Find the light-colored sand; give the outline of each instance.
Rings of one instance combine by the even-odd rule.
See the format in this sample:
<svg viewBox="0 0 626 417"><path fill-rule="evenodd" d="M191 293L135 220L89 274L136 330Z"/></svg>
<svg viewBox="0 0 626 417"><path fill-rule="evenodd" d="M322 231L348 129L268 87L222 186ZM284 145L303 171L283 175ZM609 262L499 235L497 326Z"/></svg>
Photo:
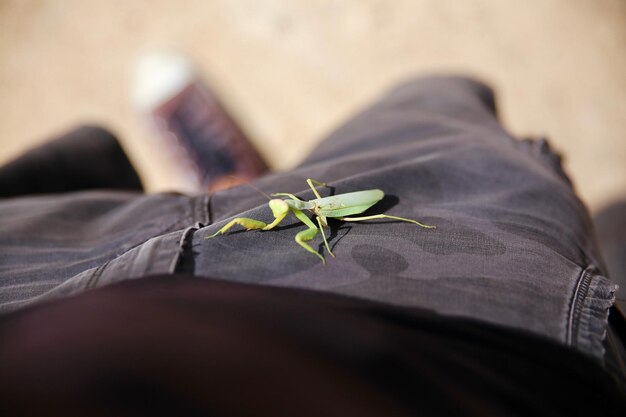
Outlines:
<svg viewBox="0 0 626 417"><path fill-rule="evenodd" d="M327 132L386 88L410 75L438 72L468 72L489 81L498 90L501 115L508 128L517 135L547 135L566 158L566 167L585 201L595 210L617 196L626 196L626 2L619 0L444 1L360 0L327 1L293 0L187 1L1 0L0 5L0 163L52 135L81 122L100 122L118 133L151 191L181 187L184 180L174 173L165 154L129 105L127 88L130 69L138 54L147 48L173 44L191 54L275 168L288 168L298 162Z"/></svg>

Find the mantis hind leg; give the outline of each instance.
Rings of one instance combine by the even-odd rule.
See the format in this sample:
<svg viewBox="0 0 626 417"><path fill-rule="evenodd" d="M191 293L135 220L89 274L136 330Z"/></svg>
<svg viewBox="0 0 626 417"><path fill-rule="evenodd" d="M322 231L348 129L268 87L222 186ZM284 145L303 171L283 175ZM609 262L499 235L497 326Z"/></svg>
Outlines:
<svg viewBox="0 0 626 417"><path fill-rule="evenodd" d="M403 221L413 223L424 228L436 228L436 226L427 225L411 219L400 217L382 214L377 214L379 215L375 215L360 217L340 217L339 220L346 221L359 221L379 219L390 219Z"/></svg>
<svg viewBox="0 0 626 417"><path fill-rule="evenodd" d="M318 230L315 228L309 228L298 233L295 237L295 241L303 248L307 251L317 256L321 260L324 265L326 260L316 251L310 246L306 242L310 241L316 237Z"/></svg>
<svg viewBox="0 0 626 417"><path fill-rule="evenodd" d="M220 234L224 234L226 232L235 225L237 224L243 227L248 230L256 230L266 228L267 224L261 221L256 220L247 218L235 218L215 233L212 235L206 237L205 239L209 239L215 237Z"/></svg>

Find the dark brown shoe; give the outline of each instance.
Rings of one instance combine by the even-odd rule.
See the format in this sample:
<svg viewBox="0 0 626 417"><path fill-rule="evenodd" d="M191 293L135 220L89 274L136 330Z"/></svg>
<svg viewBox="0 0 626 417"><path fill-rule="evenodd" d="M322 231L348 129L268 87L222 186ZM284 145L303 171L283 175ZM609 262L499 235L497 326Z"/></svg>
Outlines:
<svg viewBox="0 0 626 417"><path fill-rule="evenodd" d="M267 166L241 129L220 102L216 96L199 77L188 59L175 53L146 56L140 63L137 84L143 85L139 88L140 96L137 101L143 111L149 115L167 142L176 164L184 170L192 180L197 191L215 191L254 179L267 170Z"/></svg>

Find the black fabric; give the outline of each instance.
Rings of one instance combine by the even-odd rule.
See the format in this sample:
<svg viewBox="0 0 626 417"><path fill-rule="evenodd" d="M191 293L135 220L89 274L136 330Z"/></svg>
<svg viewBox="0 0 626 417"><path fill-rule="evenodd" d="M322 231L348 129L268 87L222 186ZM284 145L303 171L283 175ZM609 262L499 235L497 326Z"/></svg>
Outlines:
<svg viewBox="0 0 626 417"><path fill-rule="evenodd" d="M46 143L23 154L17 158L0 167L0 197L11 197L29 194L58 193L89 189L121 189L142 191L142 183L115 136L105 129L92 126L82 126L55 138Z"/></svg>
<svg viewBox="0 0 626 417"><path fill-rule="evenodd" d="M626 400L623 391L598 363L571 349L531 335L473 321L448 318L414 309L405 309L328 294L180 276L156 276L122 283L56 302L41 304L0 318L0 414L4 416L55 415L71 416L206 415L249 416L400 416L404 415L505 416L581 416L626 415Z"/></svg>

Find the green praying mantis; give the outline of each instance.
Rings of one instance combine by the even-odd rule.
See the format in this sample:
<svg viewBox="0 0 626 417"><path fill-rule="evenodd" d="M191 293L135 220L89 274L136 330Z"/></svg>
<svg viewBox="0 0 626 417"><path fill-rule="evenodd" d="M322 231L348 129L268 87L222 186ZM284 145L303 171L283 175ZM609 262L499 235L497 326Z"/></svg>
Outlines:
<svg viewBox="0 0 626 417"><path fill-rule="evenodd" d="M290 212L309 228L296 234L295 240L302 248L320 258L322 263L326 263L324 257L315 250L307 243L315 238L319 231L321 231L325 247L331 256L335 257L329 245L324 232L324 227L328 226L327 219L332 218L348 222L355 222L378 219L390 219L412 223L425 228L436 228L411 219L382 214L359 217L345 217L360 214L384 198L384 192L379 189L373 189L340 194L322 198L314 186L321 186L328 187L328 184L310 179L305 180L317 198L305 201L290 193L273 193L272 197L288 197L270 199L269 205L275 219L269 224L258 220L240 217L232 220L214 234L207 237L209 239L225 233L235 225L239 225L248 230L270 230L277 226ZM305 214L305 210L311 212L315 217L317 225Z"/></svg>

